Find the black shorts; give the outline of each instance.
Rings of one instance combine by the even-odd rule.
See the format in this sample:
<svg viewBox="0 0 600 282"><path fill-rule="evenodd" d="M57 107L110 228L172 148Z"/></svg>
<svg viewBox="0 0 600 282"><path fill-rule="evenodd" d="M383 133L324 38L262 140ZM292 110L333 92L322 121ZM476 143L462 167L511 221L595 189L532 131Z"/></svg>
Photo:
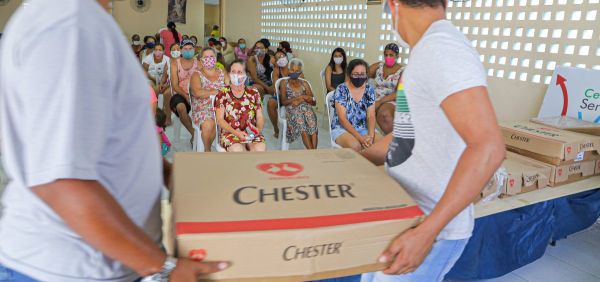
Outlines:
<svg viewBox="0 0 600 282"><path fill-rule="evenodd" d="M179 116L179 114L176 109L178 104L183 103L186 107L187 112L190 112L191 108L191 106L189 102L183 96L179 94L175 94L175 95L171 97L170 103L170 107L173 113L175 113L178 118Z"/></svg>

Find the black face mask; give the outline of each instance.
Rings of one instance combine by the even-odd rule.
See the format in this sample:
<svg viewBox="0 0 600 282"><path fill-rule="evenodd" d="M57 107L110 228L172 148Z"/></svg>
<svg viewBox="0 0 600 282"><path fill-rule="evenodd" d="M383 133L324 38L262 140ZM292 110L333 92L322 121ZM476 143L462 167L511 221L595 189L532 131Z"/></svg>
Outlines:
<svg viewBox="0 0 600 282"><path fill-rule="evenodd" d="M368 79L367 77L351 77L350 79L352 84L357 88L359 88L363 86L364 84Z"/></svg>

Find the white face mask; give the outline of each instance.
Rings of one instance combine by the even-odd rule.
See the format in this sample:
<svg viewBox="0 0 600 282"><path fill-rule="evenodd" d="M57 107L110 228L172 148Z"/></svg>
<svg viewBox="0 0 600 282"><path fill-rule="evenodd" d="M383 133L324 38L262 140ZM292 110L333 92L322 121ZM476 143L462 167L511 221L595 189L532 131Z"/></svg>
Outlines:
<svg viewBox="0 0 600 282"><path fill-rule="evenodd" d="M235 86L240 86L244 84L247 76L244 74L235 74L231 73L230 76L231 84Z"/></svg>
<svg viewBox="0 0 600 282"><path fill-rule="evenodd" d="M136 46L142 45L140 44L142 43L138 40L139 41L132 41L132 44Z"/></svg>
<svg viewBox="0 0 600 282"><path fill-rule="evenodd" d="M179 51L172 51L171 54L172 58L179 58L181 56L181 52Z"/></svg>
<svg viewBox="0 0 600 282"><path fill-rule="evenodd" d="M392 16L391 22L392 26L392 30L396 36L398 42L401 47L406 48L410 48L409 44L405 41L397 30L397 26L395 21L394 18L396 17ZM395 11L397 11L398 7L396 4Z"/></svg>
<svg viewBox="0 0 600 282"><path fill-rule="evenodd" d="M333 59L336 65L341 65L343 62L343 57L334 57Z"/></svg>
<svg viewBox="0 0 600 282"><path fill-rule="evenodd" d="M282 57L277 60L277 65L282 68L287 66L288 65L288 61L286 57Z"/></svg>

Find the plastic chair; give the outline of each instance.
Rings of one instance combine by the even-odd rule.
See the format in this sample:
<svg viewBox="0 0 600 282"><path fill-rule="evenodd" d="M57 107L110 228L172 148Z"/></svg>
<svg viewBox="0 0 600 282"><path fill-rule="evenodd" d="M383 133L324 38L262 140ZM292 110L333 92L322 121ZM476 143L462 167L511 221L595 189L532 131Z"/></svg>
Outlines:
<svg viewBox="0 0 600 282"><path fill-rule="evenodd" d="M286 134L287 130L286 107L280 104L280 85L281 81L290 79L288 77L284 77L278 80L275 84L275 88L278 107L278 126L280 130L281 139L281 143L280 147L283 152L289 150L289 143L287 142L287 138ZM303 78L299 78L300 81L307 82L312 93L313 88L310 82Z"/></svg>
<svg viewBox="0 0 600 282"><path fill-rule="evenodd" d="M326 74L326 68L325 68L320 72L321 84L323 92L323 97L325 97L326 96L328 92L327 90L325 74ZM325 111L322 111L322 120L324 120L326 119L328 114L327 110L323 110ZM326 105L325 107L327 107Z"/></svg>
<svg viewBox="0 0 600 282"><path fill-rule="evenodd" d="M330 140L332 148L338 148L336 149L343 148L333 140L333 136L331 134L331 128L332 118L331 111L335 111L335 104L333 100L335 92L336 91L331 91L326 95L325 102L327 110L327 115L328 115L327 119L329 123Z"/></svg>

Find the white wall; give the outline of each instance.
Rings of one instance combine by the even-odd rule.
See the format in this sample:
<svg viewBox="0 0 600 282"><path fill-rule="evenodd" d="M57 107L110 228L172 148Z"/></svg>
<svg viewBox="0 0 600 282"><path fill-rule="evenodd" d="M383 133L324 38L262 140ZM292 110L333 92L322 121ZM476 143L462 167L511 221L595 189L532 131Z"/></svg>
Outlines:
<svg viewBox="0 0 600 282"><path fill-rule="evenodd" d="M153 0L151 8L146 12L140 13L132 9L130 5L130 0L124 1L114 1L113 8L113 15L123 30L126 36L129 38L136 33L142 37L146 35L154 35L161 28L166 27L167 21L168 0ZM186 24L177 23L177 30L183 34L194 35L198 36L198 38L202 38L204 27L204 0L187 0L187 20Z"/></svg>

